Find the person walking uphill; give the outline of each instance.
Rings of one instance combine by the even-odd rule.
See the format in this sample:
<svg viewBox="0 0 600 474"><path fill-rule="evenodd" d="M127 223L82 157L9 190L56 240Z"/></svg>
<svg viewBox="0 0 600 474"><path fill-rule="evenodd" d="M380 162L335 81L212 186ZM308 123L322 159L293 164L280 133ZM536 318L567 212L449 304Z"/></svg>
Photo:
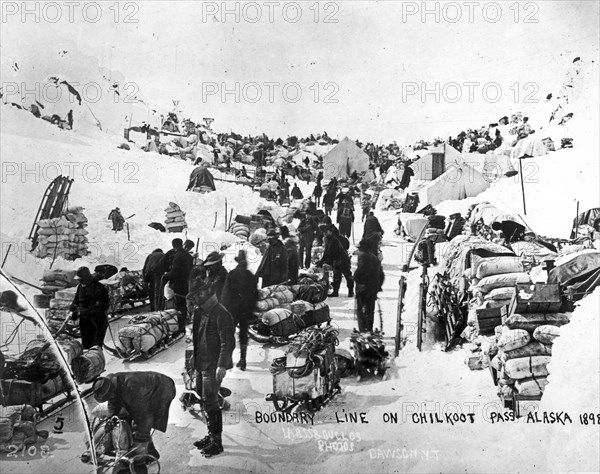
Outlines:
<svg viewBox="0 0 600 474"><path fill-rule="evenodd" d="M176 394L175 382L169 377L157 372L148 371L144 372L118 372L97 379L93 384L92 390L96 399L99 403L108 402L108 417L116 416L123 418L132 426L135 455L150 454L159 460L160 456L153 443L150 430L155 429L163 432L167 430L170 405Z"/></svg>
<svg viewBox="0 0 600 474"><path fill-rule="evenodd" d="M194 308L194 319L193 340L195 368L198 372L196 387L200 390L207 421L208 435L194 443L206 458L219 454L223 451L222 440L222 414L218 401L220 387L227 370L233 368L232 355L235 345L235 328L232 316L218 301L214 290L199 278L192 280L188 299Z"/></svg>
<svg viewBox="0 0 600 474"><path fill-rule="evenodd" d="M359 250L357 268L354 274L355 287L356 293L356 303L358 324L360 332L373 332L375 305L377 298L377 293L381 291L384 280L384 275L382 267L377 255L378 236L374 235L368 239L364 239L359 243L358 250Z"/></svg>
<svg viewBox="0 0 600 474"><path fill-rule="evenodd" d="M164 267L164 259L165 255L161 249L155 249L146 259L143 267L142 274L144 281L148 284L150 301L150 307L151 311L155 311L160 308L161 290L161 280L162 276L165 272Z"/></svg>
<svg viewBox="0 0 600 474"><path fill-rule="evenodd" d="M116 232L121 231L122 231L124 226L125 220L120 211L119 207L114 208L109 214L108 219L112 221L113 228L111 229Z"/></svg>
<svg viewBox="0 0 600 474"><path fill-rule="evenodd" d="M248 342L248 323L253 317L253 312L255 308L257 299L257 290L258 280L252 272L248 270L248 264L245 250L240 250L235 260L238 264L227 276L223 290L222 301L223 306L231 313L235 323L239 328L240 359L236 366L245 372L247 363L246 361Z"/></svg>
<svg viewBox="0 0 600 474"><path fill-rule="evenodd" d="M108 321L107 312L109 305L109 297L108 290L92 276L88 267L81 267L77 270L75 278L79 280L75 296L70 308L73 313L72 317L73 321L79 319L79 324L81 335L83 349L89 349L94 346L103 347L104 339L108 326Z"/></svg>
<svg viewBox="0 0 600 474"><path fill-rule="evenodd" d="M263 257L256 274L257 277L262 278L262 288L269 286L282 283L288 279L288 260L287 251L282 241L278 239L278 234L275 229L271 229L267 234L269 245Z"/></svg>
<svg viewBox="0 0 600 474"><path fill-rule="evenodd" d="M187 311L186 296L188 292L188 280L193 267L193 257L189 252L194 246L194 242L187 240L184 247L176 248L173 257L171 268L163 277L163 281L169 284L174 293L174 308L179 312L178 317L178 331L172 335L173 338L185 333L186 329Z"/></svg>

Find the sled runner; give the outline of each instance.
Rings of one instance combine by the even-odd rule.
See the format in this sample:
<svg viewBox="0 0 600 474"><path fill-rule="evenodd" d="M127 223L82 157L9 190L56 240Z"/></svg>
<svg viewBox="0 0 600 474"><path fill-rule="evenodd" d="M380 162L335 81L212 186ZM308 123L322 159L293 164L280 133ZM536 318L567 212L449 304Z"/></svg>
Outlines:
<svg viewBox="0 0 600 474"><path fill-rule="evenodd" d="M140 360L148 360L152 358L161 352L167 349L171 346L175 344L185 337L184 334L180 334L174 338L168 338L157 344L147 351L142 351L134 350L133 352L127 353L119 349L117 349L121 355L123 362L131 362Z"/></svg>

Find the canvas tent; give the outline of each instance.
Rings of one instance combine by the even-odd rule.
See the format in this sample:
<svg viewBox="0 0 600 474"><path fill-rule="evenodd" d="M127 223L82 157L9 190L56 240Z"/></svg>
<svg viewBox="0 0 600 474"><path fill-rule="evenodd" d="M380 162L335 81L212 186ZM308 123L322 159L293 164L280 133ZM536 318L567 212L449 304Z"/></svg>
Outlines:
<svg viewBox="0 0 600 474"><path fill-rule="evenodd" d="M512 176L516 173L511 160L506 154L496 154L491 151L485 154L475 153L469 153L463 154L463 162L471 166L485 176L488 180L493 181L499 178Z"/></svg>
<svg viewBox="0 0 600 474"><path fill-rule="evenodd" d="M449 200L461 200L470 197L476 196L490 187L490 183L486 180L484 176L475 169L467 164L463 164L459 166L453 167L418 191L419 199L419 206L424 207L429 204L435 206L444 201Z"/></svg>
<svg viewBox="0 0 600 474"><path fill-rule="evenodd" d="M367 180L374 179L373 173L369 170L369 156L352 141L347 136L328 152L323 161L324 177L325 180L330 180L334 177L338 179L349 177L355 170L359 176L365 174Z"/></svg>
<svg viewBox="0 0 600 474"><path fill-rule="evenodd" d="M449 145L444 144L439 147L434 148L429 151L421 158L410 165L414 172L414 179L419 180L425 180L429 181L434 180L446 172L450 168L460 166L463 162L461 153Z"/></svg>

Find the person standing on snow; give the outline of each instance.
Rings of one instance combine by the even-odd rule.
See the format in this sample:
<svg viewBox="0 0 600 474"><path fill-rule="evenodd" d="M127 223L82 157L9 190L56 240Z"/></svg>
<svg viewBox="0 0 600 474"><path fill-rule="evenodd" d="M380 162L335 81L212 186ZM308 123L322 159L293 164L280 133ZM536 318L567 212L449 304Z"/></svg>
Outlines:
<svg viewBox="0 0 600 474"><path fill-rule="evenodd" d="M80 267L76 273L75 279L79 280L75 296L70 308L73 313L72 317L73 321L79 319L79 324L83 349L89 349L94 346L103 347L105 335L108 327L108 321L107 312L109 305L109 297L108 290L96 279L92 275L88 267Z"/></svg>
<svg viewBox="0 0 600 474"><path fill-rule="evenodd" d="M326 263L333 268L333 272L332 293L328 296L333 297L338 297L342 278L342 274L346 279L349 297L354 296L354 282L351 271L351 264L349 254L348 256L346 245L342 243L341 237L337 228L332 225L322 224L324 235L324 248L322 257L315 265L319 267Z"/></svg>
<svg viewBox="0 0 600 474"><path fill-rule="evenodd" d="M282 241L278 239L278 234L275 229L271 229L267 234L268 240L268 247L263 257L256 274L257 277L262 278L262 288L277 284L282 283L288 279L288 264L287 251Z"/></svg>
<svg viewBox="0 0 600 474"><path fill-rule="evenodd" d="M296 200L298 200L303 199L303 195L297 184L298 183L294 183L294 186L291 191L291 197Z"/></svg>
<svg viewBox="0 0 600 474"><path fill-rule="evenodd" d="M318 224L314 216L307 213L304 214L298 227L299 241L299 263L302 268L310 268L312 253L312 248L316 233Z"/></svg>
<svg viewBox="0 0 600 474"><path fill-rule="evenodd" d="M169 284L174 293L174 308L179 312L178 317L178 330L171 336L174 338L186 332L187 309L186 298L188 291L188 280L193 267L193 257L189 252L194 246L193 241L187 240L184 246L176 249L174 253L171 268L163 277L163 281Z"/></svg>
<svg viewBox="0 0 600 474"><path fill-rule="evenodd" d="M369 238L373 235L377 233L381 237L383 236L384 232L378 220L373 211L370 211L368 216L365 220L364 224L362 241Z"/></svg>
<svg viewBox="0 0 600 474"><path fill-rule="evenodd" d="M218 402L219 391L227 370L233 368L232 355L235 345L235 328L232 316L218 301L214 290L199 277L192 281L188 298L194 308L194 320L193 339L195 368L198 373L196 384L196 389L201 396L207 420L208 435L194 443L206 458L223 453L222 438L222 413Z"/></svg>
<svg viewBox="0 0 600 474"><path fill-rule="evenodd" d="M321 207L321 198L323 191L323 190L319 181L318 180L316 184L312 194L315 199L315 203L317 207Z"/></svg>
<svg viewBox="0 0 600 474"><path fill-rule="evenodd" d="M297 284L299 271L298 252L298 241L296 237L291 235L287 226L282 226L280 229L282 239L287 252L288 279L290 284Z"/></svg>
<svg viewBox="0 0 600 474"><path fill-rule="evenodd" d="M381 264L377 256L378 238L374 235L368 239L361 240L358 247L359 250L357 268L354 274L355 287L356 293L356 303L358 324L360 332L373 332L375 304L377 299L377 295L382 289L382 285L384 281L384 275Z"/></svg>
<svg viewBox="0 0 600 474"><path fill-rule="evenodd" d="M164 259L165 255L161 249L155 249L146 259L143 267L142 274L144 281L148 284L150 304L151 311L155 311L160 308L161 290L161 279L164 272Z"/></svg>
<svg viewBox="0 0 600 474"><path fill-rule="evenodd" d="M248 342L248 322L254 318L253 314L257 300L257 292L258 280L254 274L248 270L248 264L245 250L240 250L235 260L239 264L227 276L223 290L222 303L225 308L231 313L235 323L239 328L240 359L236 366L245 372L246 368L246 361Z"/></svg>
<svg viewBox="0 0 600 474"><path fill-rule="evenodd" d="M124 226L125 220L122 215L120 210L118 206L109 213L108 219L112 221L113 228L111 229L116 232L121 231L122 231Z"/></svg>

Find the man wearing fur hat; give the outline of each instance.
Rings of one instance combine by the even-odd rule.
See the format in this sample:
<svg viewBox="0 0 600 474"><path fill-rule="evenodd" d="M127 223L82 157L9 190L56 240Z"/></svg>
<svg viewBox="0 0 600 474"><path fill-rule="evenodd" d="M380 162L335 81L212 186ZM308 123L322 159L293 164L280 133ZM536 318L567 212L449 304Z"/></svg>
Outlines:
<svg viewBox="0 0 600 474"><path fill-rule="evenodd" d="M218 401L220 387L227 370L233 368L232 355L235 345L235 328L232 316L218 301L214 289L200 278L194 278L191 283L188 299L194 308L193 342L195 367L198 372L198 377L196 383L196 389L202 397L203 407L206 413L208 435L193 444L208 458L221 453L223 449L221 436L222 432L222 414Z"/></svg>
<svg viewBox="0 0 600 474"><path fill-rule="evenodd" d="M248 268L247 256L245 250L240 250L238 256L234 258L238 264L236 268L229 272L226 279L222 297L222 305L230 312L239 328L240 359L236 366L244 372L246 369L246 359L248 343L248 323L253 317L253 312L255 308L257 299L257 287L258 281L256 277Z"/></svg>

